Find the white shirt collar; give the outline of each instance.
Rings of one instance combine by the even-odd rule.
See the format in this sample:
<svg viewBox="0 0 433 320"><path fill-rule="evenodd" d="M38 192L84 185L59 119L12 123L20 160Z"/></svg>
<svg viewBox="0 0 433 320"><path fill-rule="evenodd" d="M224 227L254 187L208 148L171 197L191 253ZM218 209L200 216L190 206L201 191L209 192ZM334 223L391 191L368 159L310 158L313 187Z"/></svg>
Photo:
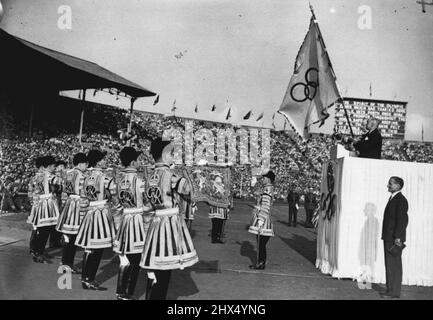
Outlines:
<svg viewBox="0 0 433 320"><path fill-rule="evenodd" d="M401 190L400 190L398 191L397 191L391 194L391 199L397 194L401 192Z"/></svg>

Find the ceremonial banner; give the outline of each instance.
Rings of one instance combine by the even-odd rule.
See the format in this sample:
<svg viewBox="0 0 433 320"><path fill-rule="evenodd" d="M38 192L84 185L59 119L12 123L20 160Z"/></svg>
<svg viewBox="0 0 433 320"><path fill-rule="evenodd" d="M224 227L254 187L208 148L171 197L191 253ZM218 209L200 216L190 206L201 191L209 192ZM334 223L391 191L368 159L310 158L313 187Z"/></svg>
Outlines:
<svg viewBox="0 0 433 320"><path fill-rule="evenodd" d="M224 208L228 208L231 204L232 196L231 174L230 167L215 166L211 165L205 165L207 166L180 167L177 169L179 173L182 172L182 175L190 181L192 188L191 199L197 203L201 201L206 202L210 205Z"/></svg>
<svg viewBox="0 0 433 320"><path fill-rule="evenodd" d="M318 26L313 15L310 22L309 30L303 42L296 58L294 72L291 78L286 92L278 112L283 114L293 127L298 134L305 138L309 130L309 126L315 123L323 123L329 116L327 109L333 105L340 97L336 83L336 78Z"/></svg>
<svg viewBox="0 0 433 320"><path fill-rule="evenodd" d="M231 172L230 167L211 165L204 166L176 166L173 170L174 173L187 179L190 183L192 187L191 200L195 202L206 202L210 205L225 208L230 207L232 202L232 195ZM138 170L140 176L147 182L154 169L154 166L141 166Z"/></svg>
<svg viewBox="0 0 433 320"><path fill-rule="evenodd" d="M340 214L340 197L341 175L341 166L338 166L336 161L330 161L322 168L321 195L318 219L317 252L317 261L316 266L324 273L332 273L334 268L338 267L337 257L338 253L337 239L338 235L338 222Z"/></svg>

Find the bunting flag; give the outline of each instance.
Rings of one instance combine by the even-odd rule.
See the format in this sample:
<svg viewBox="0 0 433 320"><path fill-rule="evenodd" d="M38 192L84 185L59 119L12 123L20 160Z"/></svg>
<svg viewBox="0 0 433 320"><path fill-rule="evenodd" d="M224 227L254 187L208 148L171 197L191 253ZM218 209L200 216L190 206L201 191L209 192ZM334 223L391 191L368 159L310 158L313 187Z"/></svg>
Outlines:
<svg viewBox="0 0 433 320"><path fill-rule="evenodd" d="M159 95L157 95L157 96L153 103L154 107L158 102L159 104Z"/></svg>
<svg viewBox="0 0 433 320"><path fill-rule="evenodd" d="M252 110L250 110L243 118L244 120L248 120L252 114Z"/></svg>
<svg viewBox="0 0 433 320"><path fill-rule="evenodd" d="M212 107L211 111L214 112L216 109L215 103Z"/></svg>
<svg viewBox="0 0 433 320"><path fill-rule="evenodd" d="M178 108L175 106L176 102L176 98L173 103L173 105L171 111L172 112L176 112L174 111Z"/></svg>
<svg viewBox="0 0 433 320"><path fill-rule="evenodd" d="M370 99L372 96L372 85L370 82L369 93Z"/></svg>
<svg viewBox="0 0 433 320"><path fill-rule="evenodd" d="M198 113L198 104L196 104L195 109L195 113Z"/></svg>
<svg viewBox="0 0 433 320"><path fill-rule="evenodd" d="M312 14L309 29L296 58L294 72L291 78L286 92L278 112L284 115L294 128L297 133L305 139L312 124L319 123L321 127L329 116L327 109L342 99L336 85L336 79L321 33L311 6L310 6Z"/></svg>
<svg viewBox="0 0 433 320"><path fill-rule="evenodd" d="M229 108L229 110L226 116L226 120L230 120L229 119L231 116L231 108Z"/></svg>
<svg viewBox="0 0 433 320"><path fill-rule="evenodd" d="M257 121L261 120L263 117L264 113L262 112L256 120Z"/></svg>
<svg viewBox="0 0 433 320"><path fill-rule="evenodd" d="M423 123L422 126L422 142L424 142L424 134Z"/></svg>

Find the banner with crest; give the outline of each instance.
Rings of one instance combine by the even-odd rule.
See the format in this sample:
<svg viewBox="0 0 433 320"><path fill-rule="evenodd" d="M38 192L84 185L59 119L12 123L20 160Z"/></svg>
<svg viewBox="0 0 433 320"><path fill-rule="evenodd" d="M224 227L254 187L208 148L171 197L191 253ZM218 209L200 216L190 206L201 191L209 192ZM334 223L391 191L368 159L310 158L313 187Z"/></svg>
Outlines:
<svg viewBox="0 0 433 320"><path fill-rule="evenodd" d="M176 166L173 170L176 175L185 177L190 183L192 187L191 198L193 202L206 202L210 205L225 208L232 206L232 193L231 170L229 166L205 165L203 166ZM154 166L140 166L137 171L142 178L147 181L154 171ZM114 177L116 170L120 169L118 168L106 170L106 174L110 177Z"/></svg>
<svg viewBox="0 0 433 320"><path fill-rule="evenodd" d="M186 166L175 168L176 173L185 177L190 181L192 188L191 199L197 203L201 201L206 202L210 205L225 208L230 207L232 202L232 195L231 172L230 167L226 167L211 165L207 165L203 166Z"/></svg>

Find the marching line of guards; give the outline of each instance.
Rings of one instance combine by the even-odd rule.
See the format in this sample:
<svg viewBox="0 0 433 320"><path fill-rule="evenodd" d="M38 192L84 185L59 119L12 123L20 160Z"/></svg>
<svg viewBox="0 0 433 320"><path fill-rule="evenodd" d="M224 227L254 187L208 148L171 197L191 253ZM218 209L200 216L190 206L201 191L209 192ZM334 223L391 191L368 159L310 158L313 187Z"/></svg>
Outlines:
<svg viewBox="0 0 433 320"><path fill-rule="evenodd" d="M199 261L189 230L197 207L190 197L191 186L187 179L177 176L171 169L170 142L157 137L151 144L150 152L155 161L155 169L146 182L137 173L139 152L131 147L124 147L120 153L122 168L113 177L107 174L105 159L106 152L91 150L88 154L78 153L73 156L73 168L67 171L64 175L54 171L56 160L51 156L40 157L34 161L38 170L29 185L29 195L32 206L28 221L33 227L30 242L30 253L34 262L49 263L44 251L49 236L57 231L63 237L63 247L61 263L67 271L76 274L81 273L81 281L83 289L94 290L107 290L94 280L105 248L111 248L120 257L116 295L118 300L132 300L140 268L147 270L146 299L153 300L162 300L166 298L172 270L188 268ZM273 233L270 212L272 202L274 174L270 170L263 175L265 187L257 202L249 232L257 235L258 258L256 264L250 267L254 269L264 269L266 261L266 244ZM229 209L215 207L211 206L209 216L212 221L212 243L222 243L224 221L228 219ZM82 271L74 267L74 260L77 247L84 249Z"/></svg>

